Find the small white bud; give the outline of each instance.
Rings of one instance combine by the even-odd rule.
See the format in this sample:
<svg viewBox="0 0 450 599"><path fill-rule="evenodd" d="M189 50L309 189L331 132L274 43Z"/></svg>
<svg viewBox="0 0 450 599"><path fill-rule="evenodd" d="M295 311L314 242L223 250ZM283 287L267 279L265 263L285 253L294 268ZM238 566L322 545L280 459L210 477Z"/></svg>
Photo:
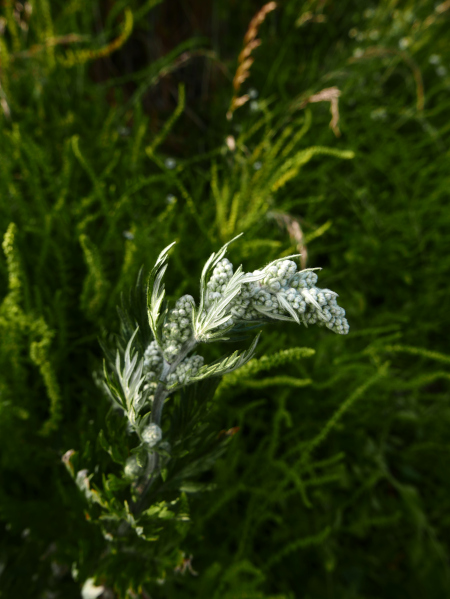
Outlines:
<svg viewBox="0 0 450 599"><path fill-rule="evenodd" d="M144 429L142 433L142 439L145 443L151 447L155 445L161 440L162 436L162 430L156 423L152 423Z"/></svg>
<svg viewBox="0 0 450 599"><path fill-rule="evenodd" d="M165 160L165 165L167 169L171 170L175 168L176 166L176 160L170 157Z"/></svg>
<svg viewBox="0 0 450 599"><path fill-rule="evenodd" d="M93 578L90 578L85 581L81 593L82 599L96 599L104 592L105 588L104 586L95 586Z"/></svg>

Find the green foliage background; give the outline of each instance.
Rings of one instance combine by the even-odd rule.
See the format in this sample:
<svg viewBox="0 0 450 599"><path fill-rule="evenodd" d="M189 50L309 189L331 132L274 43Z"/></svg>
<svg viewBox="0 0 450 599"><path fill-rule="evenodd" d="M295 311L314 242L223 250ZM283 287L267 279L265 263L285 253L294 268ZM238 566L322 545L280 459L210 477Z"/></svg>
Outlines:
<svg viewBox="0 0 450 599"><path fill-rule="evenodd" d="M0 597L78 597L84 579L96 575L108 543L84 516L85 502L61 463L61 455L72 447L103 470L110 459L96 440L110 406L92 377L102 359L98 340L119 329L116 306L134 284L141 265L148 272L162 248L176 240L166 285L170 298L196 293L201 267L209 254L242 230L246 236L231 248L230 259L250 270L297 249L279 220L296 217L301 227L310 265L323 267L320 285L338 291L352 330L347 337L282 324L264 329L258 356L300 346L315 349L288 363L257 362L220 382L214 415L217 431L240 427L215 467L202 481L218 485L207 493L188 493L192 523L181 548L199 574L167 572L164 585L152 580L129 596L234 598L369 599L444 597L450 593L449 540L448 428L450 424L448 282L450 275L449 231L450 51L447 43L450 3L381 0L373 3L285 0L262 24L250 74L240 91L258 90L258 98L237 109L232 121L226 120L236 62L249 21L262 5L255 2L196 2L43 0L20 5L3 1L0 42L0 228L4 240L0 276ZM329 102L306 104L307 97L334 86L339 87L340 138L329 129ZM104 582L113 587L116 581L103 572Z"/></svg>

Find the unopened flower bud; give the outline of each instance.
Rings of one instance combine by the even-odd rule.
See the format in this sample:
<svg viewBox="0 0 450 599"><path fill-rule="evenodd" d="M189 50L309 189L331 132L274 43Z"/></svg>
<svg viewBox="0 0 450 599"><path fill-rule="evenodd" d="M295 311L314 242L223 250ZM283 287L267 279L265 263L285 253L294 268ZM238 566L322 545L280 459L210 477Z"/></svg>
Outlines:
<svg viewBox="0 0 450 599"><path fill-rule="evenodd" d="M142 439L148 446L152 447L156 445L162 438L162 430L156 423L152 423L144 429L142 433Z"/></svg>

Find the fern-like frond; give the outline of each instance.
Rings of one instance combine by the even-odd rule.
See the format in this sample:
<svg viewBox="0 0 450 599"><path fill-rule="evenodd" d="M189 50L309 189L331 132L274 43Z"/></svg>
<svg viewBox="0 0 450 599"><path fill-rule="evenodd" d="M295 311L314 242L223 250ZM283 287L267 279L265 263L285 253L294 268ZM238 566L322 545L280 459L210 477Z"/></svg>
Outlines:
<svg viewBox="0 0 450 599"><path fill-rule="evenodd" d="M406 353L420 356L428 358L437 361L446 363L450 363L450 356L437 352L423 348L419 348L411 346L399 345L386 345L381 347L376 347L377 351L382 351L396 353Z"/></svg>
<svg viewBox="0 0 450 599"><path fill-rule="evenodd" d="M299 539L287 545L282 549L271 557L264 565L264 569L269 569L292 553L309 546L322 544L328 537L331 533L331 527L327 526L322 531L315 535Z"/></svg>
<svg viewBox="0 0 450 599"><path fill-rule="evenodd" d="M298 347L280 351L274 354L268 356L264 356L258 359L254 358L248 362L238 371L225 375L220 384L217 392L220 393L231 387L241 384L248 386L252 386L255 382L255 387L260 383L252 378L258 373L262 371L266 371L279 366L298 361L299 359L315 355L315 349ZM310 379L295 379L297 381L306 380ZM292 386L302 386L299 383ZM271 379L262 379L267 381Z"/></svg>
<svg viewBox="0 0 450 599"><path fill-rule="evenodd" d="M102 263L100 251L87 235L83 234L79 236L79 240L83 253L88 272L83 284L83 289L80 298L80 305L90 319L96 318L103 307L107 299L110 284L106 277Z"/></svg>
<svg viewBox="0 0 450 599"><path fill-rule="evenodd" d="M287 387L300 388L311 385L313 381L309 378L303 379L298 378L289 376L276 376L274 377L268 377L258 380L246 379L242 380L242 385L248 388L263 389L263 388L276 386L283 387Z"/></svg>

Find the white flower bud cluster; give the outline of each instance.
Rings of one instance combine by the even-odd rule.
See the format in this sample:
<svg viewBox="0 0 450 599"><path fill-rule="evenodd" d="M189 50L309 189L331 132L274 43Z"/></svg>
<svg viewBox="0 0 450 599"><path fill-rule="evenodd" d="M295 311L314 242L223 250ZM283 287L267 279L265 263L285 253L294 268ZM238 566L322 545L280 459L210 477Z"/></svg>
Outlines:
<svg viewBox="0 0 450 599"><path fill-rule="evenodd" d="M185 295L178 299L173 310L170 311L167 321L164 325L163 332L163 348L165 357L169 363L176 357L183 343L189 339L192 335L192 323L191 318L192 310L195 304L193 297L189 295Z"/></svg>
<svg viewBox="0 0 450 599"><path fill-rule="evenodd" d="M146 393L141 395L141 402L145 399L148 401L153 401L155 392L157 387L157 382L161 373L163 362L163 356L156 341L152 341L145 350L144 355L144 365L145 383L142 390ZM135 405L135 409L139 410L143 405Z"/></svg>
<svg viewBox="0 0 450 599"><path fill-rule="evenodd" d="M267 269L262 271L266 274L265 278L259 283L264 287L273 292L277 292L287 287L288 283L297 272L297 266L293 261L285 260L268 266Z"/></svg>
<svg viewBox="0 0 450 599"><path fill-rule="evenodd" d="M193 355L186 358L179 364L174 373L168 375L167 379L168 385L181 384L187 384L192 376L196 375L201 367L204 363L204 357L197 355Z"/></svg>
<svg viewBox="0 0 450 599"><path fill-rule="evenodd" d="M163 361L163 357L158 345L156 341L152 341L145 350L144 355L144 368L148 373L152 372L156 373L161 370Z"/></svg>
<svg viewBox="0 0 450 599"><path fill-rule="evenodd" d="M162 438L162 430L156 423L152 423L146 427L142 432L141 436L143 441L150 447L155 446Z"/></svg>
<svg viewBox="0 0 450 599"><path fill-rule="evenodd" d="M218 300L222 297L226 287L233 275L233 265L226 257L217 264L207 285L206 303L206 307L209 308L214 300ZM217 328L220 329L224 329L234 324L234 320L230 315L229 320L225 322Z"/></svg>
<svg viewBox="0 0 450 599"><path fill-rule="evenodd" d="M224 291L227 284L233 275L233 265L226 257L217 264L207 285L207 293L206 302L207 308L211 303L211 302L222 297L222 292Z"/></svg>
<svg viewBox="0 0 450 599"><path fill-rule="evenodd" d="M285 260L268 265L264 270L257 270L252 273L256 275L265 274L264 278L255 282L242 284L241 292L230 305L230 320L222 326L228 326L237 321L243 321L262 320L264 316L276 318L282 316L292 317L292 313L286 308L286 302L305 325L317 323L321 326L325 326L339 334L346 334L349 330L349 326L345 316L345 310L337 305L336 299L337 294L331 290L316 288L317 275L310 270L297 271L297 266L293 261ZM220 262L214 271L208 286L209 296L215 299L221 298L225 283L232 277L233 268L230 262L225 259ZM262 310L267 314L263 314L257 308Z"/></svg>
<svg viewBox="0 0 450 599"><path fill-rule="evenodd" d="M290 281L290 285L294 288L303 289L308 289L314 286L318 279L318 277L316 273L310 270L305 270L297 273L292 277Z"/></svg>

